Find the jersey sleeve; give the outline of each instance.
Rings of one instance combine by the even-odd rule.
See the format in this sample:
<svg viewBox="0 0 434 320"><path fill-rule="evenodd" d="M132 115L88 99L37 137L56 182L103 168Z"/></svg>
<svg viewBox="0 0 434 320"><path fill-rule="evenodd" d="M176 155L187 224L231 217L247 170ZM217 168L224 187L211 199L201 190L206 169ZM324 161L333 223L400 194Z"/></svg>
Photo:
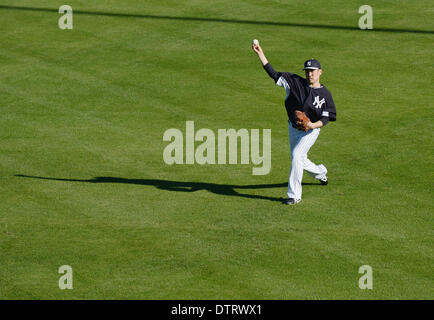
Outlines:
<svg viewBox="0 0 434 320"><path fill-rule="evenodd" d="M281 72L277 72L270 63L268 63L262 67L264 68L264 69L267 73L275 82L277 85L278 80L281 76L282 73Z"/></svg>
<svg viewBox="0 0 434 320"><path fill-rule="evenodd" d="M288 81L290 77L290 73L284 72L279 72L274 69L270 63L267 63L264 67L265 70L270 77L275 81L276 85L280 86L284 88L286 92L286 96L287 98L290 94L290 87Z"/></svg>
<svg viewBox="0 0 434 320"><path fill-rule="evenodd" d="M287 100L290 94L292 100L291 104L296 104L294 105L302 106L306 95L304 79L298 75L288 72L282 72L281 76L276 84L281 86L285 88L287 95Z"/></svg>
<svg viewBox="0 0 434 320"><path fill-rule="evenodd" d="M336 108L332 96L330 92L326 100L326 105L322 112L321 117L323 118L327 118L327 122L330 121L336 121Z"/></svg>
<svg viewBox="0 0 434 320"><path fill-rule="evenodd" d="M297 75L289 72L279 72L274 69L270 63L268 63L263 67L269 76L275 81L276 85L286 88L292 88L299 87L300 85L300 76Z"/></svg>
<svg viewBox="0 0 434 320"><path fill-rule="evenodd" d="M305 96L304 87L305 83L303 78L296 74L288 72L278 72L272 67L270 63L267 63L264 67L265 70L271 78L275 81L276 85L280 86L284 88L286 92L286 96L285 101L291 96L291 98L295 104L299 105L303 105L303 97Z"/></svg>

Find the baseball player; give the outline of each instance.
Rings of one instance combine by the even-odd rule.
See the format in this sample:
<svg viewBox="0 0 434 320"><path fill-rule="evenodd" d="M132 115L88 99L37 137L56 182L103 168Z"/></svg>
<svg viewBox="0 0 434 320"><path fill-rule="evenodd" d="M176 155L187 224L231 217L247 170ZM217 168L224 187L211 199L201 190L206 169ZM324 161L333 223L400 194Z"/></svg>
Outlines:
<svg viewBox="0 0 434 320"><path fill-rule="evenodd" d="M336 121L336 108L331 93L325 86L320 83L320 77L322 73L321 65L318 60L314 59L307 60L304 65L305 78L293 73L285 72L277 72L267 60L259 44L256 39L251 47L257 54L265 70L271 78L275 81L276 85L283 87L286 91L285 106L288 117L290 146L291 152L291 166L287 194L288 198L284 202L284 204L293 205L301 201L302 197L302 183L301 185L304 169L314 178L320 181L321 185L327 185L328 181L326 167L322 164L317 165L308 159L307 154L317 139L321 129L320 128L324 126L330 121Z"/></svg>

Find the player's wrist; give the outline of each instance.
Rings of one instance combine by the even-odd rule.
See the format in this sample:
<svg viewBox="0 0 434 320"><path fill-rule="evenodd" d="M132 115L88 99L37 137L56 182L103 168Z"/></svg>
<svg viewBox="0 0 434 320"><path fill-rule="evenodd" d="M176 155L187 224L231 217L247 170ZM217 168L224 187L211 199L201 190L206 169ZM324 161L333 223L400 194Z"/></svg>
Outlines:
<svg viewBox="0 0 434 320"><path fill-rule="evenodd" d="M323 125L322 121L318 120L320 121L317 121L313 123L309 121L309 124L308 122L307 126L309 129L321 128Z"/></svg>
<svg viewBox="0 0 434 320"><path fill-rule="evenodd" d="M268 61L264 54L258 54L260 60L264 67L266 64L268 64Z"/></svg>

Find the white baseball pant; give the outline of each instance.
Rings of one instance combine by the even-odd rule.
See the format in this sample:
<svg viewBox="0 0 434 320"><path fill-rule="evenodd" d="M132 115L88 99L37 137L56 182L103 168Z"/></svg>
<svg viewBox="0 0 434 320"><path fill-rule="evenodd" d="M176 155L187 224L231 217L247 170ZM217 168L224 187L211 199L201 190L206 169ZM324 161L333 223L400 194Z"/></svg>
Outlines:
<svg viewBox="0 0 434 320"><path fill-rule="evenodd" d="M307 155L310 149L314 144L318 137L320 132L320 128L311 129L306 132L295 129L292 125L290 121L288 121L289 127L289 134L291 154L291 168L288 185L288 190L287 192L288 198L301 199L302 197L302 185L303 171L306 170L314 179L322 179L327 173L327 168L322 164L316 165L308 159Z"/></svg>

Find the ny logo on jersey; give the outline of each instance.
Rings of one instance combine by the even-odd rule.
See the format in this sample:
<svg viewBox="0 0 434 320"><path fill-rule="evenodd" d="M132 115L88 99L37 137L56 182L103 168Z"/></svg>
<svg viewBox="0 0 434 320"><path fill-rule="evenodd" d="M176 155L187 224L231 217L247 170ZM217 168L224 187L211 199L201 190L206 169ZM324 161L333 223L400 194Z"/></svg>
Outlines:
<svg viewBox="0 0 434 320"><path fill-rule="evenodd" d="M318 96L316 96L314 102L313 101L313 106L316 108L321 108L324 103L325 103L325 99L324 98L320 100L319 101L320 97Z"/></svg>

